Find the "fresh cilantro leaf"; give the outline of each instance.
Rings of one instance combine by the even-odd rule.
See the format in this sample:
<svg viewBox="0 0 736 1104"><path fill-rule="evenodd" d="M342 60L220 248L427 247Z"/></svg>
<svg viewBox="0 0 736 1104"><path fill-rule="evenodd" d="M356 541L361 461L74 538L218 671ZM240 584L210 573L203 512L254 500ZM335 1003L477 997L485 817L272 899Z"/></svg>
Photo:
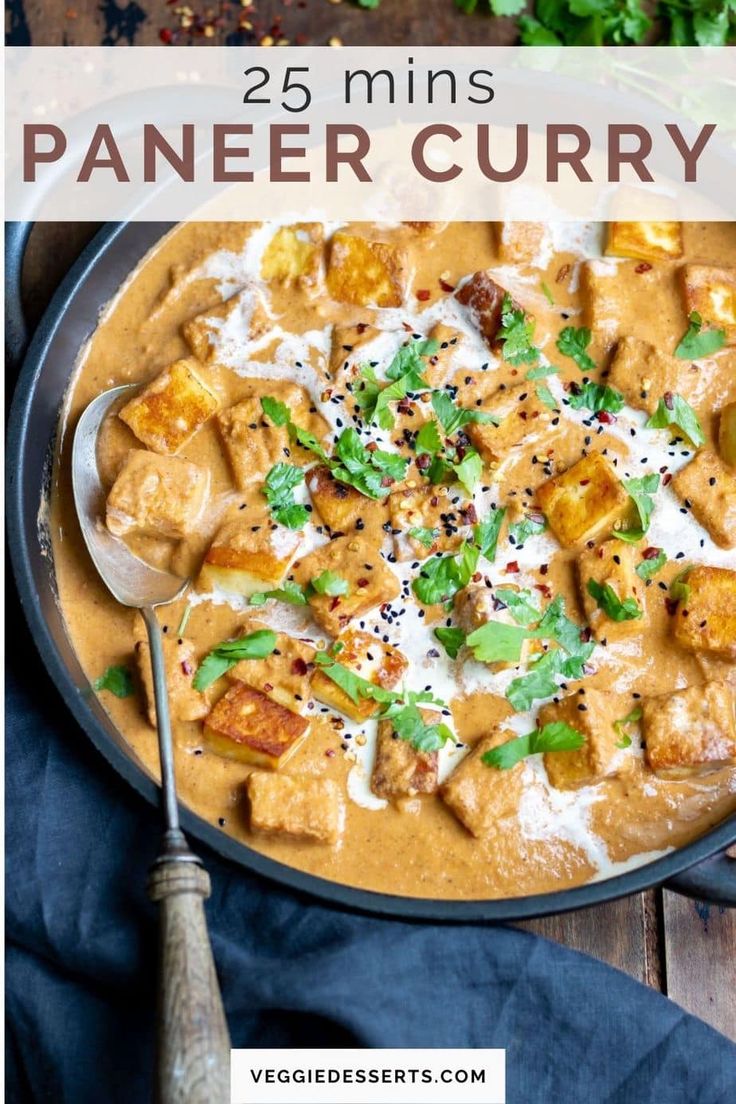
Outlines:
<svg viewBox="0 0 736 1104"><path fill-rule="evenodd" d="M542 514L526 514L519 522L509 524L509 535L512 541L517 547L521 547L529 537L542 533L546 528L546 520Z"/></svg>
<svg viewBox="0 0 736 1104"><path fill-rule="evenodd" d="M93 682L93 689L98 692L104 690L108 691L118 698L126 698L134 693L133 679L130 671L125 665L110 665L101 676Z"/></svg>
<svg viewBox="0 0 736 1104"><path fill-rule="evenodd" d="M260 401L263 412L276 427L288 426L291 421L290 411L286 404L278 400L271 396L262 396Z"/></svg>
<svg viewBox="0 0 736 1104"><path fill-rule="evenodd" d="M686 581L692 568L688 566L677 575L670 585L669 592L672 599L679 602L688 603L690 596L690 587Z"/></svg>
<svg viewBox="0 0 736 1104"><path fill-rule="evenodd" d="M556 342L556 347L560 353L573 359L581 371L588 372L594 371L596 367L595 362L586 351L591 342L592 336L590 329L583 327L566 326L561 331Z"/></svg>
<svg viewBox="0 0 736 1104"><path fill-rule="evenodd" d="M550 29L533 17L522 15L518 21L521 43L528 46L542 46L561 45L561 39ZM469 0L475 5L478 0ZM456 0L460 4L463 0Z"/></svg>
<svg viewBox="0 0 736 1104"><path fill-rule="evenodd" d="M313 452L323 462L329 464L329 459L315 436L309 431L290 422L289 425L289 434L291 439L309 451Z"/></svg>
<svg viewBox="0 0 736 1104"><path fill-rule="evenodd" d="M540 286L542 291L550 306L554 306L554 298L551 290L545 281L541 281Z"/></svg>
<svg viewBox="0 0 736 1104"><path fill-rule="evenodd" d="M495 599L503 604L509 611L515 622L520 625L527 626L538 623L542 616L542 611L535 605L531 591L527 590L516 591L510 588L499 587L494 592Z"/></svg>
<svg viewBox="0 0 736 1104"><path fill-rule="evenodd" d="M442 442L439 431L438 423L432 419L422 425L415 439L415 444L416 452L420 454L427 453L425 454L434 455L442 449Z"/></svg>
<svg viewBox="0 0 736 1104"><path fill-rule="evenodd" d="M505 513L505 508L494 507L487 518L479 523L474 528L474 540L480 551L481 555L491 563L495 560L499 536Z"/></svg>
<svg viewBox="0 0 736 1104"><path fill-rule="evenodd" d="M530 381L545 378L551 375L559 374L559 369L550 364L542 364L531 368L526 373L525 378Z"/></svg>
<svg viewBox="0 0 736 1104"><path fill-rule="evenodd" d="M353 703L358 704L362 698L370 698L380 703L390 703L396 700L396 695L369 681L360 677L347 667L335 660L329 652L316 652L315 661L325 675L347 694Z"/></svg>
<svg viewBox="0 0 736 1104"><path fill-rule="evenodd" d="M531 664L527 674L516 678L510 683L506 691L506 697L517 713L530 709L535 700L547 698L555 694L557 689L556 675L560 673L562 657L558 650L549 650Z"/></svg>
<svg viewBox="0 0 736 1104"><path fill-rule="evenodd" d="M502 303L501 324L497 337L502 344L502 353L504 360L515 366L536 363L540 356L540 350L532 344L533 340L535 324L533 319L529 319L522 307L515 307L511 296L506 292Z"/></svg>
<svg viewBox="0 0 736 1104"><path fill-rule="evenodd" d="M542 403L550 409L554 410L557 406L557 403L553 395L549 389L545 384L537 384L535 389L537 396Z"/></svg>
<svg viewBox="0 0 736 1104"><path fill-rule="evenodd" d="M642 714L642 710L641 706L636 706L624 717L614 722L614 728L619 737L616 747L624 749L630 746L632 742L629 734L624 731L626 726L637 722L641 719Z"/></svg>
<svg viewBox="0 0 736 1104"><path fill-rule="evenodd" d="M355 428L348 428L343 431L335 446L335 456L329 463L333 476L340 481L353 486L368 497L378 499L389 493L394 483L404 478L408 461L399 455L376 449L372 452L364 446Z"/></svg>
<svg viewBox="0 0 736 1104"><path fill-rule="evenodd" d="M576 750L585 745L585 738L579 731L562 721L552 722L525 735L509 741L490 750L481 756L483 764L500 769L509 769L525 758L534 754Z"/></svg>
<svg viewBox="0 0 736 1104"><path fill-rule="evenodd" d="M276 633L268 629L254 631L238 639L221 643L206 656L199 666L193 680L194 690L203 691L235 665L242 660L266 658L275 650L277 637Z"/></svg>
<svg viewBox="0 0 736 1104"><path fill-rule="evenodd" d="M580 626L566 615L564 598L559 594L547 608L537 628L537 633L541 638L554 640L568 654L569 660L561 660L561 672L570 678L581 677L583 667L593 652L595 645L583 637L587 635Z"/></svg>
<svg viewBox="0 0 736 1104"><path fill-rule="evenodd" d="M468 635L465 642L471 649L476 660L483 663L489 663L501 661L515 663L520 662L522 645L531 636L525 627L518 625L511 625L498 621L490 620Z"/></svg>
<svg viewBox="0 0 736 1104"><path fill-rule="evenodd" d="M467 449L463 458L460 462L452 465L453 476L463 487L469 496L472 496L474 488L481 479L483 467L481 458L475 449Z"/></svg>
<svg viewBox="0 0 736 1104"><path fill-rule="evenodd" d="M466 409L458 407L447 393L443 391L433 391L431 399L433 408L447 436L452 436L461 428L467 424L474 423L499 425L499 419L492 414L476 409Z"/></svg>
<svg viewBox="0 0 736 1104"><path fill-rule="evenodd" d="M581 385L575 385L569 396L568 402L572 409L587 409L595 413L602 410L613 413L619 412L624 406L624 396L617 390L608 386L604 386L591 381L587 381Z"/></svg>
<svg viewBox="0 0 736 1104"><path fill-rule="evenodd" d="M312 591L317 594L332 597L342 596L348 594L350 589L348 581L337 572L330 570L325 570L318 576L311 580L309 586Z"/></svg>
<svg viewBox="0 0 736 1104"><path fill-rule="evenodd" d="M434 634L438 641L440 642L451 659L456 659L462 646L464 645L466 637L462 629L455 627L446 627L441 627L435 628Z"/></svg>
<svg viewBox="0 0 736 1104"><path fill-rule="evenodd" d="M454 734L448 726L441 722L425 722L418 702L423 696L409 693L405 699L396 701L380 714L380 720L390 721L394 731L399 738L409 743L416 750L424 753L439 750L447 741L454 741Z"/></svg>
<svg viewBox="0 0 736 1104"><path fill-rule="evenodd" d="M440 528L414 527L408 530L408 536L422 545L426 548L430 548L440 535Z"/></svg>
<svg viewBox="0 0 736 1104"><path fill-rule="evenodd" d="M675 349L675 356L681 359L689 359L693 360L708 356L722 348L726 342L726 335L724 330L719 328L703 328L703 321L701 316L697 311L693 311L689 316L688 328Z"/></svg>
<svg viewBox="0 0 736 1104"><path fill-rule="evenodd" d="M641 579L646 580L651 578L660 571L667 561L666 553L660 549L656 555L651 556L642 559L635 569L637 574Z"/></svg>
<svg viewBox="0 0 736 1104"><path fill-rule="evenodd" d="M588 593L593 597L599 607L612 621L619 622L640 619L644 612L633 597L627 597L622 600L610 584L602 584L591 578L587 584Z"/></svg>
<svg viewBox="0 0 736 1104"><path fill-rule="evenodd" d="M426 366L422 358L434 355L439 348L439 342L432 339L415 339L399 349L386 371L386 379L391 382L384 386L380 384L372 367L364 365L361 369L361 384L355 393L356 401L370 422L384 429L391 429L396 423L389 404L400 400L410 393L428 390L429 386L422 374Z"/></svg>
<svg viewBox="0 0 736 1104"><path fill-rule="evenodd" d="M290 529L300 529L305 525L309 517L309 513L305 506L296 504L293 497L293 489L304 481L304 473L302 469L284 462L279 462L273 466L267 474L264 486L264 493L275 521Z"/></svg>
<svg viewBox="0 0 736 1104"><path fill-rule="evenodd" d="M425 605L432 605L451 599L460 590L467 586L475 571L480 553L478 547L465 542L457 555L434 556L423 564L418 575L413 581L412 588L417 598Z"/></svg>
<svg viewBox="0 0 736 1104"><path fill-rule="evenodd" d="M400 347L386 371L386 379L395 380L405 377L409 373L414 373L419 380L426 367L421 358L428 358L435 355L440 350L440 344L436 339L418 338Z"/></svg>
<svg viewBox="0 0 736 1104"><path fill-rule="evenodd" d="M287 579L280 588L255 593L250 596L249 605L256 606L264 605L270 599L278 600L297 605L307 605L307 599L301 587L295 582Z"/></svg>
<svg viewBox="0 0 736 1104"><path fill-rule="evenodd" d="M667 393L659 402L656 410L646 423L646 428L667 428L673 425L677 425L696 448L702 446L705 442L705 435L697 415L690 405L680 395Z"/></svg>
<svg viewBox="0 0 736 1104"><path fill-rule="evenodd" d="M654 509L654 501L653 496L659 488L660 478L659 473L650 473L648 475L623 481L623 486L633 500L639 516L640 526L629 530L615 530L614 534L617 538L630 543L636 543L648 530L652 513Z"/></svg>
<svg viewBox="0 0 736 1104"><path fill-rule="evenodd" d="M357 0L358 3L362 8L370 10L374 10L378 8L380 4L380 0Z"/></svg>

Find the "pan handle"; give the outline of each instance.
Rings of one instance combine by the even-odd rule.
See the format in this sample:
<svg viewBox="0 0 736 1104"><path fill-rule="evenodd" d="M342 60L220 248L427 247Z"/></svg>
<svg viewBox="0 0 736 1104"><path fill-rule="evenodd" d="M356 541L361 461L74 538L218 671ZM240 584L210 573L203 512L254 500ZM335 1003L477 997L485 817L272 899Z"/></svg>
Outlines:
<svg viewBox="0 0 736 1104"><path fill-rule="evenodd" d="M7 222L5 226L5 314L6 336L6 368L17 370L24 356L28 344L29 336L22 303L22 269L26 248L33 224L29 222Z"/></svg>
<svg viewBox="0 0 736 1104"><path fill-rule="evenodd" d="M665 883L664 888L685 896L698 899L725 907L736 908L736 855L733 847L705 860L676 876ZM728 851L733 852L730 857Z"/></svg>

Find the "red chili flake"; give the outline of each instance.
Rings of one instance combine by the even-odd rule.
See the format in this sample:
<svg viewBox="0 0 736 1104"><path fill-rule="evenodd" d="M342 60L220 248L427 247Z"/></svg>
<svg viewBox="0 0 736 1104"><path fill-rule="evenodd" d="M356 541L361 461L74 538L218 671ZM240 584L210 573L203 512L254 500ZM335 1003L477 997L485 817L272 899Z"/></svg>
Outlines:
<svg viewBox="0 0 736 1104"><path fill-rule="evenodd" d="M556 283L560 283L566 279L569 274L571 270L572 265L568 263L561 266L556 275L555 280Z"/></svg>
<svg viewBox="0 0 736 1104"><path fill-rule="evenodd" d="M398 412L402 414L406 414L410 413L412 409L412 405L410 400L406 396L398 402L397 408Z"/></svg>
<svg viewBox="0 0 736 1104"><path fill-rule="evenodd" d="M162 43L167 45L171 43L173 38L173 34L171 30L167 28L162 28L159 32L159 38Z"/></svg>
<svg viewBox="0 0 736 1104"><path fill-rule="evenodd" d="M442 290L447 293L451 293L455 291L455 286L440 278L439 281L439 285Z"/></svg>
<svg viewBox="0 0 736 1104"><path fill-rule="evenodd" d="M372 452L377 450L378 446L376 442L371 441L365 446L367 451Z"/></svg>
<svg viewBox="0 0 736 1104"><path fill-rule="evenodd" d="M360 589L369 585L369 580L366 578L362 578L357 581L357 585Z"/></svg>
<svg viewBox="0 0 736 1104"><path fill-rule="evenodd" d="M193 668L191 664L188 660L183 660L180 665L182 670L183 674L188 677L193 674Z"/></svg>
<svg viewBox="0 0 736 1104"><path fill-rule="evenodd" d="M381 480L381 487L388 487L392 486L395 481L393 478L387 475L384 475Z"/></svg>
<svg viewBox="0 0 736 1104"><path fill-rule="evenodd" d="M661 549L653 546L649 546L643 551L642 556L644 560L650 560L656 558L660 553Z"/></svg>
<svg viewBox="0 0 736 1104"><path fill-rule="evenodd" d="M592 636L592 630L587 626L580 630L580 638L581 642L585 643L589 642Z"/></svg>
<svg viewBox="0 0 736 1104"><path fill-rule="evenodd" d="M266 693L273 691L273 686L274 685L269 682L265 682L263 688Z"/></svg>
<svg viewBox="0 0 736 1104"><path fill-rule="evenodd" d="M642 274L647 272L651 270L653 266L647 262L642 262L637 265L634 270L636 274Z"/></svg>
<svg viewBox="0 0 736 1104"><path fill-rule="evenodd" d="M472 577L472 581L476 583L480 581L482 577L482 573L478 572L475 572Z"/></svg>
<svg viewBox="0 0 736 1104"><path fill-rule="evenodd" d="M416 297L418 301L424 302L430 300L431 293L429 289L421 289L416 291Z"/></svg>
<svg viewBox="0 0 736 1104"><path fill-rule="evenodd" d="M329 607L330 611L334 611L339 605L341 600L339 596L335 596L332 600Z"/></svg>
<svg viewBox="0 0 736 1104"><path fill-rule="evenodd" d="M599 410L596 414L597 418L601 423L608 424L612 424L616 422L616 416L610 412L605 410Z"/></svg>
<svg viewBox="0 0 736 1104"><path fill-rule="evenodd" d="M325 756L329 758L330 758L334 757L336 753L334 749L330 748L325 751Z"/></svg>
<svg viewBox="0 0 736 1104"><path fill-rule="evenodd" d="M463 511L465 520L468 524L472 524L476 523L478 519L476 510L474 504L470 503Z"/></svg>
<svg viewBox="0 0 736 1104"><path fill-rule="evenodd" d="M298 656L292 663L291 668L291 673L295 675L302 676L307 675L308 668L305 660Z"/></svg>
<svg viewBox="0 0 736 1104"><path fill-rule="evenodd" d="M361 322L357 324L356 328L359 335L362 335L368 327L368 324Z"/></svg>
<svg viewBox="0 0 736 1104"><path fill-rule="evenodd" d="M552 593L551 588L546 584L539 583L534 585L537 590L546 598L549 599Z"/></svg>
<svg viewBox="0 0 736 1104"><path fill-rule="evenodd" d="M665 605L667 612L670 616L674 616L676 612L678 604L678 600L668 597L665 600Z"/></svg>
<svg viewBox="0 0 736 1104"><path fill-rule="evenodd" d="M431 459L430 455L425 453L418 456L416 460L416 464L420 471L424 471L428 469L431 465Z"/></svg>
<svg viewBox="0 0 736 1104"><path fill-rule="evenodd" d="M665 474L662 480L662 486L667 486L670 482L672 478L672 474L668 472L669 473Z"/></svg>
<svg viewBox="0 0 736 1104"><path fill-rule="evenodd" d="M546 576L548 572L550 566L546 563L540 566L540 573L542 576Z"/></svg>
<svg viewBox="0 0 736 1104"><path fill-rule="evenodd" d="M517 561L511 561L507 563L505 569L507 573L517 573L521 570Z"/></svg>
<svg viewBox="0 0 736 1104"><path fill-rule="evenodd" d="M414 332L414 328L410 324L406 322L402 322L402 328L403 328L405 332L412 333Z"/></svg>
<svg viewBox="0 0 736 1104"><path fill-rule="evenodd" d="M666 391L663 396L663 400L666 407L670 411L674 409L674 397L672 391Z"/></svg>
<svg viewBox="0 0 736 1104"><path fill-rule="evenodd" d="M586 486L590 483L590 479L584 479L579 481L579 485L582 486Z"/></svg>

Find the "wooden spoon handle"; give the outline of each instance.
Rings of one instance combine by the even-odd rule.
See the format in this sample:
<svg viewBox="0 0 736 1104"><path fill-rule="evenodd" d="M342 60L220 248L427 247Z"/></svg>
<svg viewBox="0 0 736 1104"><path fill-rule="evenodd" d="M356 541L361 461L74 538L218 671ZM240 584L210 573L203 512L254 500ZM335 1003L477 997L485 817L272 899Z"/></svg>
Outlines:
<svg viewBox="0 0 736 1104"><path fill-rule="evenodd" d="M195 861L173 860L158 863L152 868L148 885L149 898L160 904L160 948L157 1083L157 1104L230 1104L229 1057L230 1041L206 925L204 901L211 893L208 873Z"/></svg>

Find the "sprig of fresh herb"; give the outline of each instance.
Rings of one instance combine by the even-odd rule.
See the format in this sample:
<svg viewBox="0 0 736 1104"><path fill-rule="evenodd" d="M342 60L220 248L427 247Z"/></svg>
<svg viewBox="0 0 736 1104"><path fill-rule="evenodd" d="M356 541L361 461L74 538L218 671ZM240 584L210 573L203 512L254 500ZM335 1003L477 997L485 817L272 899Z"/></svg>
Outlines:
<svg viewBox="0 0 736 1104"><path fill-rule="evenodd" d="M534 596L531 591L523 589L518 591L507 587L498 587L494 592L494 598L508 609L515 622L520 625L528 626L539 622L542 616L542 612L534 602Z"/></svg>
<svg viewBox="0 0 736 1104"><path fill-rule="evenodd" d="M94 681L93 688L96 692L105 690L122 699L134 694L134 685L132 675L128 667L121 665L110 665L103 674Z"/></svg>
<svg viewBox="0 0 736 1104"><path fill-rule="evenodd" d="M469 409L458 407L450 396L444 391L433 391L431 398L432 406L444 430L446 436L451 437L466 425L471 423L500 425L500 420L494 414L475 409Z"/></svg>
<svg viewBox="0 0 736 1104"><path fill-rule="evenodd" d="M518 522L509 523L509 536L512 542L515 546L520 547L531 537L542 533L546 529L547 525L546 518L538 512L525 514Z"/></svg>
<svg viewBox="0 0 736 1104"><path fill-rule="evenodd" d="M349 582L341 575L337 572L332 570L325 570L319 575L312 579L309 584L309 588L310 592L331 597L343 596L348 594L350 590Z"/></svg>
<svg viewBox="0 0 736 1104"><path fill-rule="evenodd" d="M694 360L713 354L722 348L726 342L726 334L723 329L715 327L704 327L703 319L696 310L689 314L688 328L676 347L674 351L676 358Z"/></svg>
<svg viewBox="0 0 736 1104"><path fill-rule="evenodd" d="M699 447L705 443L705 435L699 420L693 408L679 395L668 392L659 402L657 408L645 424L647 428L663 429L674 425L680 428L694 446Z"/></svg>
<svg viewBox="0 0 736 1104"><path fill-rule="evenodd" d="M542 383L537 383L535 387L536 394L540 401L549 409L553 410L557 409L557 402L554 396L548 387Z"/></svg>
<svg viewBox="0 0 736 1104"><path fill-rule="evenodd" d="M409 343L400 347L384 374L388 384L381 384L372 365L361 366L361 380L354 392L356 402L369 423L378 425L386 431L395 425L395 417L389 404L400 401L409 394L429 390L429 385L423 375L426 365L423 359L434 355L440 347L435 339L413 339Z"/></svg>
<svg viewBox="0 0 736 1104"><path fill-rule="evenodd" d="M561 354L574 360L581 371L590 372L596 369L595 362L586 351L592 339L592 332L586 327L580 327L566 326L561 330L556 342L556 347Z"/></svg>
<svg viewBox="0 0 736 1104"><path fill-rule="evenodd" d="M688 564L675 578L670 585L669 592L672 599L679 602L688 603L690 596L690 587L686 581L692 569Z"/></svg>
<svg viewBox="0 0 736 1104"><path fill-rule="evenodd" d="M266 477L263 491L275 521L289 529L302 529L309 517L309 512L304 505L298 504L294 500L293 489L304 482L304 473L302 469L284 462L279 462L271 468Z"/></svg>
<svg viewBox="0 0 736 1104"><path fill-rule="evenodd" d="M627 725L638 722L641 718L642 714L642 710L641 706L636 706L624 717L614 722L614 730L618 734L619 738L615 745L617 748L624 749L630 746L632 742L629 734L624 731Z"/></svg>
<svg viewBox="0 0 736 1104"><path fill-rule="evenodd" d="M238 639L223 642L207 654L199 666L193 680L193 688L201 692L205 690L241 660L263 659L272 654L276 646L277 636L275 632L269 629L257 630Z"/></svg>
<svg viewBox="0 0 736 1104"><path fill-rule="evenodd" d="M495 620L490 620L468 635L466 642L477 662L486 663L505 662L516 663L520 661L523 643L535 634L524 627Z"/></svg>
<svg viewBox="0 0 736 1104"><path fill-rule="evenodd" d="M552 722L489 750L481 756L481 760L485 765L503 770L510 769L525 758L535 754L577 750L585 745L585 736L564 721Z"/></svg>
<svg viewBox="0 0 736 1104"><path fill-rule="evenodd" d="M498 341L502 343L502 353L504 360L515 366L523 364L534 364L540 359L540 351L533 343L535 321L527 315L523 308L515 306L510 295L506 293L502 302L501 323L497 336Z"/></svg>
<svg viewBox="0 0 736 1104"><path fill-rule="evenodd" d="M413 527L408 530L408 536L426 548L430 548L440 536L440 528L418 527Z"/></svg>
<svg viewBox="0 0 736 1104"><path fill-rule="evenodd" d="M601 411L612 413L617 413L623 408L625 401L623 394L616 389L590 381L585 381L582 385L574 384L568 399L569 406L573 409L587 409L594 413Z"/></svg>
<svg viewBox="0 0 736 1104"><path fill-rule="evenodd" d="M635 569L637 575L643 580L649 580L660 571L667 561L667 554L662 550L658 550L650 549L652 554L644 556Z"/></svg>
<svg viewBox="0 0 736 1104"><path fill-rule="evenodd" d="M452 660L456 659L463 645L465 644L466 636L463 630L458 627L448 626L442 626L434 629L434 636L442 645L448 655Z"/></svg>
<svg viewBox="0 0 736 1104"><path fill-rule="evenodd" d="M654 508L654 500L653 496L659 488L660 478L659 473L649 473L648 475L622 481L623 486L630 496L636 508L639 518L640 526L625 530L614 530L614 536L629 543L635 543L642 538L648 529Z"/></svg>
<svg viewBox="0 0 736 1104"><path fill-rule="evenodd" d="M477 545L464 542L457 554L435 556L425 562L412 583L412 588L417 598L425 605L432 605L449 600L469 583L476 569L480 551Z"/></svg>
<svg viewBox="0 0 736 1104"><path fill-rule="evenodd" d="M270 599L286 602L290 604L303 606L307 604L307 598L302 588L295 582L287 579L280 588L255 593L250 596L249 605L254 606L262 606Z"/></svg>
<svg viewBox="0 0 736 1104"><path fill-rule="evenodd" d="M606 583L602 584L591 578L587 584L587 591L610 620L617 622L640 619L643 615L643 611L634 598L630 596L622 600L610 584Z"/></svg>
<svg viewBox="0 0 736 1104"><path fill-rule="evenodd" d="M474 540L480 551L480 555L492 563L495 559L500 531L506 511L503 507L492 507L488 516L474 527Z"/></svg>

